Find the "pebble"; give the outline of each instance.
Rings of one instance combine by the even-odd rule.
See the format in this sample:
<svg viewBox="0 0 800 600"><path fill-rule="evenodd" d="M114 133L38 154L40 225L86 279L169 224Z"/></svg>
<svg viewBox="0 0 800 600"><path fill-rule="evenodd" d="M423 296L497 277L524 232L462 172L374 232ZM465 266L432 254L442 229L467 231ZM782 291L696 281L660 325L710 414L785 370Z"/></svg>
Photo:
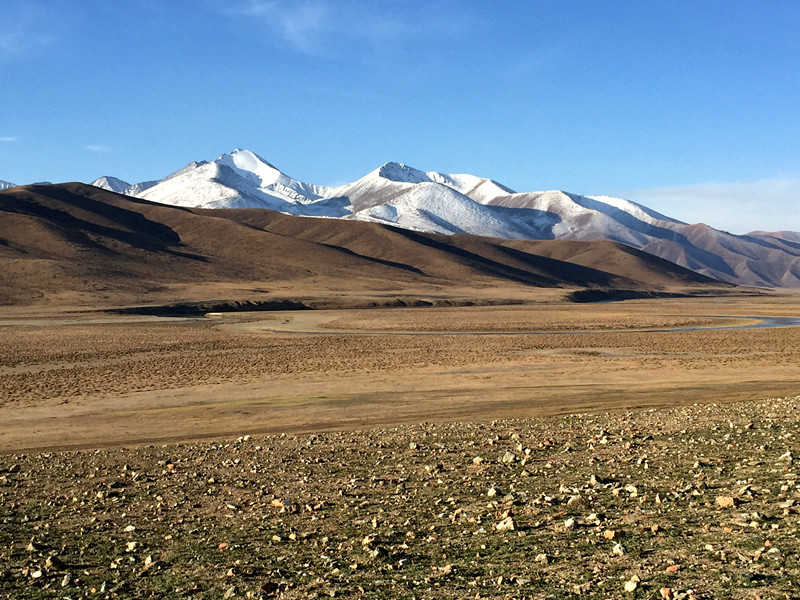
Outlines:
<svg viewBox="0 0 800 600"><path fill-rule="evenodd" d="M53 555L48 558L45 563L45 568L53 570L64 570L66 567L65 563L57 556Z"/></svg>
<svg viewBox="0 0 800 600"><path fill-rule="evenodd" d="M509 451L506 451L502 458L502 462L505 464L511 464L516 462L517 460L517 456L513 453Z"/></svg>
<svg viewBox="0 0 800 600"><path fill-rule="evenodd" d="M732 507L736 507L736 499L731 496L717 496L716 499L716 505L723 508Z"/></svg>
<svg viewBox="0 0 800 600"><path fill-rule="evenodd" d="M495 525L495 528L498 532L511 531L515 530L516 524L511 516L508 516L501 521Z"/></svg>
<svg viewBox="0 0 800 600"><path fill-rule="evenodd" d="M578 495L572 495L567 502L567 506L571 508L579 507L585 505L586 501L582 496Z"/></svg>

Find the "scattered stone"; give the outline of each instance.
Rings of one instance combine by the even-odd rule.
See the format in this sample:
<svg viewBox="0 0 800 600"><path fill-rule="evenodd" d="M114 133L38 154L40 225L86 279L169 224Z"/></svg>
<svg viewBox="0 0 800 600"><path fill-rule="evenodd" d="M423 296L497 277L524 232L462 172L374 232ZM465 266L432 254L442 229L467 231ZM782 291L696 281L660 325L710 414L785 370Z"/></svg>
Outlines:
<svg viewBox="0 0 800 600"><path fill-rule="evenodd" d="M738 504L735 498L731 496L717 496L716 499L716 506L723 508L734 507Z"/></svg>
<svg viewBox="0 0 800 600"><path fill-rule="evenodd" d="M585 498L579 495L572 495L567 502L567 506L571 508L575 508L585 506L586 502Z"/></svg>
<svg viewBox="0 0 800 600"><path fill-rule="evenodd" d="M608 530L608 529L603 532L603 537L608 540L613 540L617 538L617 531L613 530Z"/></svg>
<svg viewBox="0 0 800 600"><path fill-rule="evenodd" d="M52 555L47 559L45 563L45 567L49 570L63 570L67 568L64 562L56 555Z"/></svg>
<svg viewBox="0 0 800 600"><path fill-rule="evenodd" d="M495 525L495 529L499 532L510 531L515 531L516 525L512 517L508 516L499 522Z"/></svg>
<svg viewBox="0 0 800 600"><path fill-rule="evenodd" d="M506 451L502 458L502 462L505 464L511 464L517 462L518 458L513 452L507 451Z"/></svg>

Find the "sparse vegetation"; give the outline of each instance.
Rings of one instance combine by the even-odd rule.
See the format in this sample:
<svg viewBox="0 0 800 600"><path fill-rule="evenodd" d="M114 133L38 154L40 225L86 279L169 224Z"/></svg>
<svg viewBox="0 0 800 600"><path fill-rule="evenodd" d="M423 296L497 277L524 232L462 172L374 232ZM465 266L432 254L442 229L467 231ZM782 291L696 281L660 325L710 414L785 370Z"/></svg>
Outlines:
<svg viewBox="0 0 800 600"><path fill-rule="evenodd" d="M800 476L796 462L800 432L799 397L761 402L481 423L428 424L356 432L244 437L226 441L108 450L7 456L0 458L0 587L7 598L224 598L359 598L569 598L573 596L647 598L797 598L800 579Z"/></svg>

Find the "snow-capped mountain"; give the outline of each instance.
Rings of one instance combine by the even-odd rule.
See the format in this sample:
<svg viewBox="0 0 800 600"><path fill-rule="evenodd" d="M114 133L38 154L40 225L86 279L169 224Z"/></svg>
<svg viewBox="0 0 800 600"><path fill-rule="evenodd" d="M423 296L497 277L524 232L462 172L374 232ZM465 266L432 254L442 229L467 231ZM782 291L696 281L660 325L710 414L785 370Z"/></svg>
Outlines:
<svg viewBox="0 0 800 600"><path fill-rule="evenodd" d="M91 183L91 185L112 191L118 193L125 193L132 185L115 177L105 176L97 179ZM130 196L134 194L126 194Z"/></svg>
<svg viewBox="0 0 800 600"><path fill-rule="evenodd" d="M16 187L15 184L2 180L0 180L0 190L4 189L8 189L14 187Z"/></svg>
<svg viewBox="0 0 800 600"><path fill-rule="evenodd" d="M736 236L704 225L689 225L624 199L605 196L585 196L556 191L518 193L490 179L470 175L427 172L394 162L386 163L353 183L335 187L316 186L290 177L252 151L238 149L209 162L193 162L161 180L132 185L112 177L102 177L93 183L101 188L161 203L186 207L215 208L264 208L294 215L348 219L383 223L413 230L446 234L464 233L511 239L537 239L612 240L643 250L722 281L739 284L772 287L800 287L800 245L792 234Z"/></svg>

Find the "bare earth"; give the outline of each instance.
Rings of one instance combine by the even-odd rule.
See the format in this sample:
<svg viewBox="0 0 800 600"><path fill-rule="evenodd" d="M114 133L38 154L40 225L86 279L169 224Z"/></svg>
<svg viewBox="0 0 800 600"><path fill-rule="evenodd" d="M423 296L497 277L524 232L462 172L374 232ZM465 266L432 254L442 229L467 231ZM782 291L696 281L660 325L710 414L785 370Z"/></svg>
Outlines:
<svg viewBox="0 0 800 600"><path fill-rule="evenodd" d="M117 446L265 433L327 431L430 421L483 420L780 397L797 395L800 379L800 327L757 329L713 329L758 322L735 317L800 316L800 303L795 295L647 300L583 306L544 298L541 303L518 306L239 313L188 319L121 316L88 312L35 313L25 309L10 309L0 321L0 452ZM679 327L701 328L695 331L663 331Z"/></svg>

